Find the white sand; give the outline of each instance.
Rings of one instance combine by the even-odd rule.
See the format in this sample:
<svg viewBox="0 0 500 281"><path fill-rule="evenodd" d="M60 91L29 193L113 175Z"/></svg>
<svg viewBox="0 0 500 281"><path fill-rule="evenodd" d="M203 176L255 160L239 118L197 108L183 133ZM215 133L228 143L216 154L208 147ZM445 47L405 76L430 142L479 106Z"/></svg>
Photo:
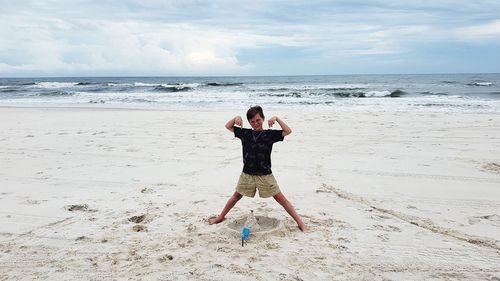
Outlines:
<svg viewBox="0 0 500 281"><path fill-rule="evenodd" d="M500 280L500 116L481 114L412 113L282 112L276 113L288 122L294 133L274 146L273 171L282 189L313 231L307 234L301 233L279 204L272 199L243 198L229 214L226 222L213 226L206 225L206 218L219 212L233 191L242 165L240 144L224 127L225 122L239 112L183 112L89 109L0 108L0 280L110 280L114 279L133 280L408 280ZM252 235L247 245L242 249L238 232L227 229L228 222L245 216L252 208L257 216L277 218L283 222L281 229L264 234ZM127 219L145 214L138 224ZM83 205L83 210L69 210L71 205Z"/></svg>

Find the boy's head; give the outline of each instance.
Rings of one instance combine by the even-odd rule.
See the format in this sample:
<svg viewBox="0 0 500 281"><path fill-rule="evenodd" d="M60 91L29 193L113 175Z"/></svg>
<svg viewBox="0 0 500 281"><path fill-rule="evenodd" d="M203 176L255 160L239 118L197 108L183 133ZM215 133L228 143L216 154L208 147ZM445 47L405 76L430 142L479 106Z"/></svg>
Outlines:
<svg viewBox="0 0 500 281"><path fill-rule="evenodd" d="M252 106L247 112L247 118L252 128L257 131L261 131L263 129L262 127L265 117L263 113L263 109L259 106Z"/></svg>
<svg viewBox="0 0 500 281"><path fill-rule="evenodd" d="M259 114L262 119L265 119L265 116L264 116L262 107L258 106L254 106L249 109L248 108L247 115L247 119L249 120L253 118L258 114Z"/></svg>

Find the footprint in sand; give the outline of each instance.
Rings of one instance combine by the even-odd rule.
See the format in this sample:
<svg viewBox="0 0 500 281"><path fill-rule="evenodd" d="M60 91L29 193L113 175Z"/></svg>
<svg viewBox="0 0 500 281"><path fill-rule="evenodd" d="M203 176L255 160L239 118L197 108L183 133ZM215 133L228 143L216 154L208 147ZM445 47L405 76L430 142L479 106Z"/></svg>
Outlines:
<svg viewBox="0 0 500 281"><path fill-rule="evenodd" d="M352 226L346 222L332 218L320 218L303 215L302 217L306 219L307 219L307 223L318 226L325 227L334 227L342 229L351 228L352 228Z"/></svg>
<svg viewBox="0 0 500 281"><path fill-rule="evenodd" d="M154 192L153 189L149 188L145 187L147 188L140 189L142 190L140 192L144 194L152 193Z"/></svg>
<svg viewBox="0 0 500 281"><path fill-rule="evenodd" d="M384 225L386 226L380 225L374 225L373 228L375 229L384 231L389 232L401 232L401 229L397 227L390 225Z"/></svg>
<svg viewBox="0 0 500 281"><path fill-rule="evenodd" d="M330 247L330 248L341 250L343 250L344 251L350 249L346 246L341 244L337 244L334 243L329 245Z"/></svg>
<svg viewBox="0 0 500 281"><path fill-rule="evenodd" d="M46 202L48 200L35 200L29 199L27 200L23 203L21 204L30 205L38 205L42 203L42 202Z"/></svg>
<svg viewBox="0 0 500 281"><path fill-rule="evenodd" d="M133 216L127 219L130 221L135 223L139 223L143 222L146 217L146 215L145 214L141 214L143 215Z"/></svg>
<svg viewBox="0 0 500 281"><path fill-rule="evenodd" d="M493 214L489 215L477 216L469 217L468 221L470 225L472 225L480 222L487 221L493 225L500 226L500 216L495 214Z"/></svg>
<svg viewBox="0 0 500 281"><path fill-rule="evenodd" d="M274 242L267 241L265 245L264 246L265 249L279 249L281 248L279 244Z"/></svg>
<svg viewBox="0 0 500 281"><path fill-rule="evenodd" d="M89 209L89 206L86 204L76 204L74 205L69 205L65 206L65 209L72 212L78 211L89 212L97 212L97 210L95 209Z"/></svg>
<svg viewBox="0 0 500 281"><path fill-rule="evenodd" d="M158 258L158 261L163 262L167 262L173 260L173 256L169 254L165 254L167 255L164 255Z"/></svg>
<svg viewBox="0 0 500 281"><path fill-rule="evenodd" d="M498 174L500 174L500 163L496 163L492 162L490 163L488 163L482 166L483 170L487 171L488 172L492 172Z"/></svg>
<svg viewBox="0 0 500 281"><path fill-rule="evenodd" d="M135 232L143 232L147 231L147 227L140 223L147 223L151 220L148 214L141 214L143 215L138 215L128 218L128 222L129 221L137 224L133 226L132 229Z"/></svg>
<svg viewBox="0 0 500 281"><path fill-rule="evenodd" d="M390 219L391 219L391 217L384 215L378 214L376 214L370 217L372 218L379 221Z"/></svg>
<svg viewBox="0 0 500 281"><path fill-rule="evenodd" d="M387 242L389 240L389 236L386 234L379 234L378 236L377 234L377 238L381 240L383 242Z"/></svg>
<svg viewBox="0 0 500 281"><path fill-rule="evenodd" d="M322 184L317 190L316 188L316 193L332 193L334 192L334 188L325 184Z"/></svg>
<svg viewBox="0 0 500 281"><path fill-rule="evenodd" d="M147 231L147 227L143 225L137 224L139 225L134 225L132 228L133 231L138 232L143 232Z"/></svg>
<svg viewBox="0 0 500 281"><path fill-rule="evenodd" d="M351 243L351 241L347 238L343 237L339 237L338 239L337 237L337 241L341 242L342 243Z"/></svg>
<svg viewBox="0 0 500 281"><path fill-rule="evenodd" d="M86 236L80 236L76 238L75 241L88 241L86 242L92 241L92 239Z"/></svg>

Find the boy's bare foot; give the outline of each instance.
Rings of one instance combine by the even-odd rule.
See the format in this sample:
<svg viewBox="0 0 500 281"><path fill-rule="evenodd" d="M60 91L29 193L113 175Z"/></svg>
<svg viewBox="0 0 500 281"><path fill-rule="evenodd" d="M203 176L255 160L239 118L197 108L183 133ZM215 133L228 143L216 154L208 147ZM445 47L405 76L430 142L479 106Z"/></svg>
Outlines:
<svg viewBox="0 0 500 281"><path fill-rule="evenodd" d="M299 229L303 232L306 233L310 232L310 229L304 224L300 225L298 225Z"/></svg>
<svg viewBox="0 0 500 281"><path fill-rule="evenodd" d="M220 218L219 216L216 217L215 216L208 218L208 221L209 225L216 224L220 223L221 222L225 219L224 218Z"/></svg>

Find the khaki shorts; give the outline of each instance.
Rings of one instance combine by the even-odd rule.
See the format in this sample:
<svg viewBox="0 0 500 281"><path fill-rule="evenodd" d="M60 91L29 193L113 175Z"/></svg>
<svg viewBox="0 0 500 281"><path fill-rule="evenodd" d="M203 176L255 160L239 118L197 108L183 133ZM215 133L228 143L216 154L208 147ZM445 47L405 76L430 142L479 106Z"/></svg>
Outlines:
<svg viewBox="0 0 500 281"><path fill-rule="evenodd" d="M271 197L281 192L277 183L273 175L272 174L260 176L256 175L252 175L244 173L241 173L236 189L236 191L242 195L249 197L254 197L258 188L260 198L266 198Z"/></svg>

